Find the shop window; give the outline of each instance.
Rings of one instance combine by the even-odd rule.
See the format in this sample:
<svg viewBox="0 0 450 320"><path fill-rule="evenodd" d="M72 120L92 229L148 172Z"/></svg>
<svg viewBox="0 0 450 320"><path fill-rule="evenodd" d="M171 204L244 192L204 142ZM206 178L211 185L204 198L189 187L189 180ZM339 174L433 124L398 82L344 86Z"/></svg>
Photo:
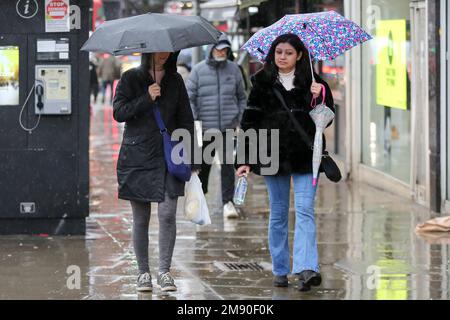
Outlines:
<svg viewBox="0 0 450 320"><path fill-rule="evenodd" d="M363 0L362 12L363 26L375 39L363 45L361 70L362 74L361 92L362 102L362 120L361 124L362 140L362 162L367 165L405 182L410 183L411 143L410 82L411 59L410 30L410 0L401 0L389 2L378 0Z"/></svg>

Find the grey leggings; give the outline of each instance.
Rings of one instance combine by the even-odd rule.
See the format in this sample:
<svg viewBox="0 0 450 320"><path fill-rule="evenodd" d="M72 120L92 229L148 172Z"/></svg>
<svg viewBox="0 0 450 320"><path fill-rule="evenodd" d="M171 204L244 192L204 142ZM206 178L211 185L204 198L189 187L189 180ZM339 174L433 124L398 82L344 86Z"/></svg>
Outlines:
<svg viewBox="0 0 450 320"><path fill-rule="evenodd" d="M159 234L159 273L165 273L170 271L171 264L176 237L176 220L177 198L170 198L166 193L164 202L158 204ZM149 203L130 201L133 214L133 243L139 269L140 274L150 272L149 267L149 241L148 232L151 213L151 204Z"/></svg>

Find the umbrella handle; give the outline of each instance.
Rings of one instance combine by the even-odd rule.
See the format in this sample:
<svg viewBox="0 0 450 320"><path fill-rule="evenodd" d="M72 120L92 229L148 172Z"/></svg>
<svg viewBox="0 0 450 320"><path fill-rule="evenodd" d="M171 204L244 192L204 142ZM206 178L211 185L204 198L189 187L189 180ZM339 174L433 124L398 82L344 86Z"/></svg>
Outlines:
<svg viewBox="0 0 450 320"><path fill-rule="evenodd" d="M156 54L152 53L152 62L153 66L152 64L153 74L153 79L157 85L156 73L155 62L155 55ZM160 97L156 97L154 101L155 102L157 102L159 98Z"/></svg>
<svg viewBox="0 0 450 320"><path fill-rule="evenodd" d="M314 73L313 65L312 61L312 57L310 51L308 50L309 59L311 71L312 79L313 83L316 83L316 81ZM311 102L311 108L315 108L317 104L316 100L314 97Z"/></svg>
<svg viewBox="0 0 450 320"><path fill-rule="evenodd" d="M156 76L155 58L155 54L153 52L152 55L152 67L154 75L153 81L154 79L155 83L157 83Z"/></svg>
<svg viewBox="0 0 450 320"><path fill-rule="evenodd" d="M315 76L314 75L314 71L312 61L311 54L308 50L309 58L309 60L310 64L312 77L313 81L313 83L316 82Z"/></svg>
<svg viewBox="0 0 450 320"><path fill-rule="evenodd" d="M324 85L322 84L321 83L322 91L322 104L325 104L326 93L326 89ZM311 101L311 105L310 105L313 110L317 105L317 98L313 98Z"/></svg>

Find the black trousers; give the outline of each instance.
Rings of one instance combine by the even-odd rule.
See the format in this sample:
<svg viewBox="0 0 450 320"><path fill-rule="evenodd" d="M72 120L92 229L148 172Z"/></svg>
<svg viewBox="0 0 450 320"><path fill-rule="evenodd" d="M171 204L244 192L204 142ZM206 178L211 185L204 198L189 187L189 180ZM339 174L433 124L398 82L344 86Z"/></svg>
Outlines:
<svg viewBox="0 0 450 320"><path fill-rule="evenodd" d="M223 133L223 159L221 159L221 181L222 201L224 205L229 202L233 201L235 184L235 169L233 164L224 164L226 157L227 151L231 153L235 150L226 150L225 135ZM211 165L207 164L203 161L199 175L201 181L204 194L208 194L208 187L209 177L211 169ZM207 146L211 144L214 141L203 141L203 146L202 148L203 154ZM211 154L215 157L216 150Z"/></svg>
<svg viewBox="0 0 450 320"><path fill-rule="evenodd" d="M114 80L111 81L109 80L103 82L102 90L103 94L103 98L102 102L105 103L105 97L107 90L108 87L110 87L110 103L112 104L114 96L113 95Z"/></svg>
<svg viewBox="0 0 450 320"><path fill-rule="evenodd" d="M99 91L99 85L97 84L92 84L90 87L90 94L93 95L94 95L94 103L98 102L97 101L97 99Z"/></svg>

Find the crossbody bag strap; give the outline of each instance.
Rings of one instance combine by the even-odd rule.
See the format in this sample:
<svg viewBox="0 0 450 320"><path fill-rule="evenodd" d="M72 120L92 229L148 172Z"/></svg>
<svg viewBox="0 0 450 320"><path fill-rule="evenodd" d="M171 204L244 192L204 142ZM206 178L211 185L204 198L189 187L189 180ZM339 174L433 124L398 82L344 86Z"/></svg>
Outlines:
<svg viewBox="0 0 450 320"><path fill-rule="evenodd" d="M273 88L273 90L275 94L280 101L282 105L286 110L288 113L290 118L293 123L295 128L302 138L309 148L313 149L313 143L311 139L304 130L299 123L295 117L292 113L292 110L288 108L284 99L281 93L277 88Z"/></svg>
<svg viewBox="0 0 450 320"><path fill-rule="evenodd" d="M159 109L159 105L156 103L155 103L152 109L153 109L153 111L156 121L161 133L166 132L167 132L167 130L165 124L163 120Z"/></svg>
<svg viewBox="0 0 450 320"><path fill-rule="evenodd" d="M163 120L159 109L159 105L158 102L155 101L152 107L152 110L155 117L155 119L160 130L161 135L162 133L167 132L167 129L165 124ZM144 88L145 93L146 92L148 91L148 87Z"/></svg>

